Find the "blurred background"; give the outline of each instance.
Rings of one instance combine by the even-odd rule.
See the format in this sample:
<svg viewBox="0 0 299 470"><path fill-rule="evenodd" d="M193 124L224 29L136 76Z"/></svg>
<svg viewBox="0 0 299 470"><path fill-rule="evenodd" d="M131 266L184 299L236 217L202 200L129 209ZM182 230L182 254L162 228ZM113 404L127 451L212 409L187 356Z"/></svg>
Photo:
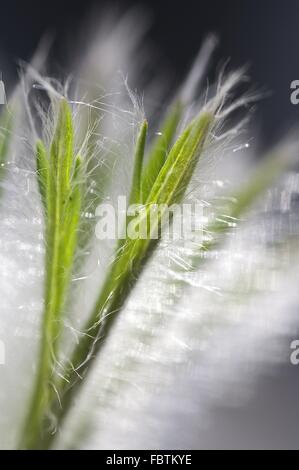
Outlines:
<svg viewBox="0 0 299 470"><path fill-rule="evenodd" d="M9 0L1 3L0 52L0 67L8 92L12 89L18 78L18 60L29 60L45 33L54 33L54 43L51 54L51 69L64 77L71 69L72 60L85 46L88 38L85 23L92 11L104 12L109 8L120 14L132 7L145 8L152 22L147 34L148 43L154 54L157 69L162 67L165 72L171 71L172 87L176 86L188 68L206 34L211 31L219 34L220 42L215 59L215 64L221 64L228 57L233 68L247 63L254 87L270 92L259 104L255 122L259 141L262 147L274 143L299 120L299 106L290 104L290 82L299 78L299 55L297 51L299 6L298 0L208 0L167 0L159 1L147 0L99 1L52 0L48 2L34 1ZM267 377L260 379L254 394L242 408L221 407L213 412L210 423L198 438L198 446L206 448L223 447L240 448L249 447L262 448L266 447L299 448L297 424L299 420L298 394L299 390L299 369L289 363L289 342L285 343L285 360ZM290 340L299 337L299 332L295 332Z"/></svg>
<svg viewBox="0 0 299 470"><path fill-rule="evenodd" d="M88 37L85 21L95 10L103 12L109 9L120 14L131 7L145 8L152 21L147 37L157 57L157 68L163 63L164 68L169 68L174 79L173 85L179 82L199 48L202 40L208 32L216 32L220 39L220 46L217 51L216 62L230 57L231 66L249 65L253 84L257 87L272 93L267 99L263 100L259 107L257 124L262 144L275 140L299 118L299 107L291 105L289 98L290 82L299 76L299 56L296 49L298 33L297 25L299 12L299 4L297 0L241 0L208 0L165 0L161 1L145 0L93 0L77 1L71 0L42 2L35 0L12 0L1 3L0 54L0 65L10 90L17 78L17 63L19 59L28 60L35 50L42 36L47 32L52 32L56 38L51 56L52 66L66 74L73 58L84 46Z"/></svg>

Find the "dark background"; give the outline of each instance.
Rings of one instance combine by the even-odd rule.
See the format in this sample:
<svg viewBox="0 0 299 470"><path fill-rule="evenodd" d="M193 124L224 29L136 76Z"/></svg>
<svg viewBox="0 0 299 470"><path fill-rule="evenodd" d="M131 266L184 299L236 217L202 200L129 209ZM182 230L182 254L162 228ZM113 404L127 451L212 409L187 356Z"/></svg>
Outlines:
<svg viewBox="0 0 299 470"><path fill-rule="evenodd" d="M290 81L299 78L299 55L297 51L298 36L299 0L165 0L158 1L150 0L136 1L128 0L85 0L79 2L75 0L26 1L16 0L0 0L0 68L9 80L7 87L11 89L17 77L17 59L28 60L46 31L53 31L56 37L52 56L52 63L66 69L73 48L81 47L77 37L82 37L82 21L94 6L103 10L110 8L122 11L133 5L145 5L153 14L153 24L148 36L175 75L178 82L192 60L204 36L211 31L218 33L221 41L216 57L216 62L230 57L232 67L250 63L250 73L254 86L268 90L273 93L260 103L256 123L262 141L266 143L274 141L295 122L299 121L299 108L290 104L289 93Z"/></svg>

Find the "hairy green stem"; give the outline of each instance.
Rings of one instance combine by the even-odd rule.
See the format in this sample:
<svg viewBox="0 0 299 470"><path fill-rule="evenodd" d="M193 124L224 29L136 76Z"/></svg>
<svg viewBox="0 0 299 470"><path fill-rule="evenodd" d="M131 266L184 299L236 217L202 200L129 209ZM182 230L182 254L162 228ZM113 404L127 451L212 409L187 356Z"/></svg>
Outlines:
<svg viewBox="0 0 299 470"><path fill-rule="evenodd" d="M49 153L40 140L37 145L37 161L38 181L45 214L45 239L46 243L45 276L45 301L40 354L34 390L22 435L21 448L38 448L44 434L51 433L55 428L55 423L52 423L50 406L55 388L55 370L59 338L62 328L62 316L71 278L77 239L77 229L79 221L81 202L80 179L79 175L81 164L80 158L74 156L72 118L68 103L63 100L60 105L56 127Z"/></svg>

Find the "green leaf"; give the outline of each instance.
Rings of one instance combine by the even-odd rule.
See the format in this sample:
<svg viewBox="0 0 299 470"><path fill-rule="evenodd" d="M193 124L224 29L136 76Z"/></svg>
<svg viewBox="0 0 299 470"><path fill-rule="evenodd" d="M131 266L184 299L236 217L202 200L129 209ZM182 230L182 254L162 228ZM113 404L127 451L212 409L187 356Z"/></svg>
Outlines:
<svg viewBox="0 0 299 470"><path fill-rule="evenodd" d="M144 120L141 126L137 140L135 153L134 166L133 177L130 197L129 200L129 204L137 204L142 202L141 183L141 179L142 167L144 155L148 125L146 120Z"/></svg>
<svg viewBox="0 0 299 470"><path fill-rule="evenodd" d="M55 380L55 362L57 358L59 337L61 333L63 323L63 312L70 284L77 241L77 230L79 221L82 195L80 184L81 160L74 153L72 117L68 103L64 99L60 104L56 126L49 152L40 140L37 144L36 155L37 161L38 181L41 197L45 211L45 241L46 245L45 266L45 280L44 295L45 299L40 356L37 373L35 386L29 411L23 432L22 448L41 448L44 437L42 432L52 432L54 426L50 418L50 405L53 395L53 388Z"/></svg>
<svg viewBox="0 0 299 470"><path fill-rule="evenodd" d="M166 204L170 205L179 201L186 189L194 170L205 143L213 122L213 115L207 112L203 112L188 126L171 150L164 165L161 170L156 180L146 201L146 204Z"/></svg>
<svg viewBox="0 0 299 470"><path fill-rule="evenodd" d="M180 120L183 112L183 108L180 102L176 101L171 107L164 120L161 127L161 131L153 143L147 159L147 163L143 171L142 178L142 193L141 202L145 203L145 202L156 179L160 171L166 160L169 148L174 138Z"/></svg>

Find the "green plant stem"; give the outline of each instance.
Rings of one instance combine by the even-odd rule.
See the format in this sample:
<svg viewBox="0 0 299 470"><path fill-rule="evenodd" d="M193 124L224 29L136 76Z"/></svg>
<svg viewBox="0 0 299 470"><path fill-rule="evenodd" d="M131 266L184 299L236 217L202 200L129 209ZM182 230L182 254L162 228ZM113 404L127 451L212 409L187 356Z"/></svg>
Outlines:
<svg viewBox="0 0 299 470"><path fill-rule="evenodd" d="M37 161L38 181L45 214L45 239L46 243L45 272L45 301L42 330L41 347L35 385L31 402L22 435L21 448L29 449L42 448L39 444L43 440L43 435L53 431L55 425L51 420L51 413L50 406L55 388L55 370L59 336L61 332L63 311L70 282L77 237L77 228L79 221L81 202L81 193L79 183L81 162L79 157L74 157L72 118L67 101L61 101L56 128L49 154L40 140L37 145Z"/></svg>

